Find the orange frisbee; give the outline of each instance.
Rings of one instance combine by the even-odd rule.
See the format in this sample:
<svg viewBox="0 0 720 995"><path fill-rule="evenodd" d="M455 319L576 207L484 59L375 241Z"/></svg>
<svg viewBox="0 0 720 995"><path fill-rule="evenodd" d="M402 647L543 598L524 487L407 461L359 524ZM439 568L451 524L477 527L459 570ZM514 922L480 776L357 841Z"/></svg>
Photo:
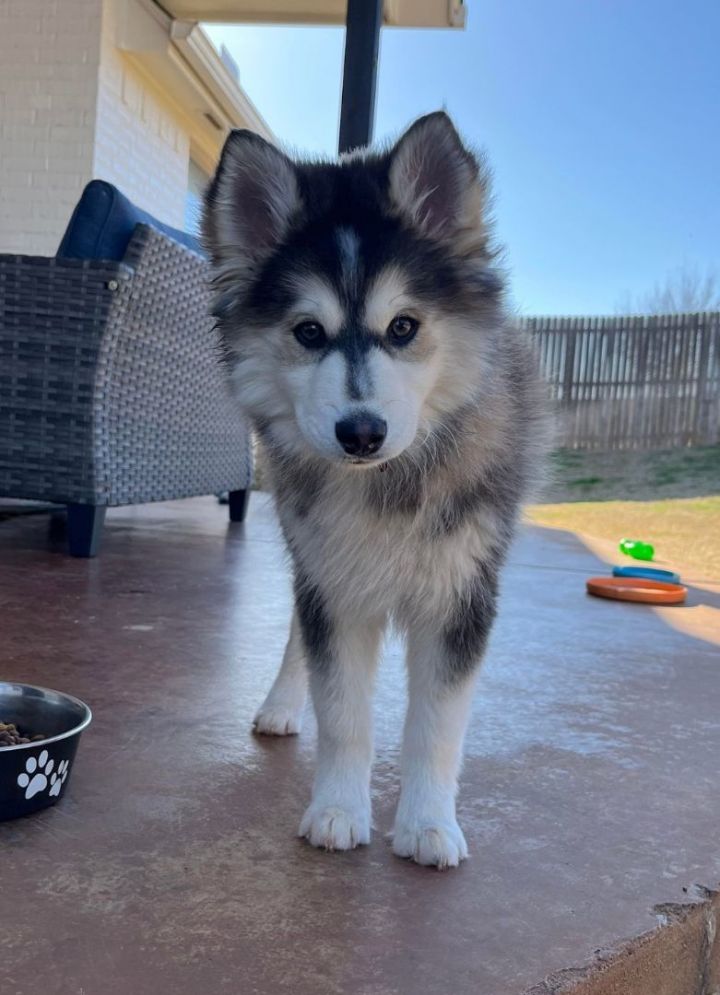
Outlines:
<svg viewBox="0 0 720 995"><path fill-rule="evenodd" d="M684 603L687 595L687 588L683 585L647 579L626 577L595 577L587 580L587 590L590 595L624 601L663 605Z"/></svg>

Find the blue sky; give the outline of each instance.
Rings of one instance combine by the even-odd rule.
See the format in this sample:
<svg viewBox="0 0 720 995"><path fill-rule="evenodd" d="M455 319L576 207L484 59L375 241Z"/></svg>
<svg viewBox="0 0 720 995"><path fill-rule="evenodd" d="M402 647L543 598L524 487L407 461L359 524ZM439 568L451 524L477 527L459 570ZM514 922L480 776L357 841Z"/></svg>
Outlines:
<svg viewBox="0 0 720 995"><path fill-rule="evenodd" d="M386 29L382 33L375 138L393 136L418 115L443 106L449 111L467 140L486 149L494 169L497 233L506 247L515 299L523 313L613 313L624 295L644 292L678 266L720 269L720 0L528 0L470 0L466 32ZM333 153L336 148L343 47L342 28L215 26L207 28L216 45L223 41L239 65L241 82L278 137L300 151Z"/></svg>

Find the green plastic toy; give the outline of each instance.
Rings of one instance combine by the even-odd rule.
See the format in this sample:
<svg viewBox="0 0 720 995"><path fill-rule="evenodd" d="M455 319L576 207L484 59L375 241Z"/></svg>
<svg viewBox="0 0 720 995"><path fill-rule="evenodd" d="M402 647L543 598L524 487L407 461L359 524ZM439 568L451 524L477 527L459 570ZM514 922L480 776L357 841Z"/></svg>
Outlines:
<svg viewBox="0 0 720 995"><path fill-rule="evenodd" d="M622 539L619 544L620 551L626 555L638 560L649 561L653 560L654 554L654 548L651 544L640 541L627 539Z"/></svg>

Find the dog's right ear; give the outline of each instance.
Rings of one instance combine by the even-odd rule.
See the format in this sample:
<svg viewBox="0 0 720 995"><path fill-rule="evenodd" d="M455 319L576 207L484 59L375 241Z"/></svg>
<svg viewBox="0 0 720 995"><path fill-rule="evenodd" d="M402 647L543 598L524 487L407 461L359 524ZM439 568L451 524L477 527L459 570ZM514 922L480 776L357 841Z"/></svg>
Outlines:
<svg viewBox="0 0 720 995"><path fill-rule="evenodd" d="M203 241L215 266L222 270L235 269L238 276L250 277L257 267L283 239L300 207L300 198L294 165L285 154L255 133L247 130L234 130L227 137L215 175L205 194L202 224Z"/></svg>

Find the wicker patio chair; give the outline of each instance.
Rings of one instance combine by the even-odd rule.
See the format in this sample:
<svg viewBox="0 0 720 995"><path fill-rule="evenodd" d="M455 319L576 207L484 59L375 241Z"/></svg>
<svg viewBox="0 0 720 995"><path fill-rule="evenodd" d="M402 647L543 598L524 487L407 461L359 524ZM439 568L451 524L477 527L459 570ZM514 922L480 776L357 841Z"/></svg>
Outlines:
<svg viewBox="0 0 720 995"><path fill-rule="evenodd" d="M220 363L218 345L208 313L206 259L146 223L136 225L121 261L0 255L0 496L67 504L69 552L76 556L95 556L107 507L230 492L230 518L235 522L244 518L252 476L250 433L232 404Z"/></svg>

